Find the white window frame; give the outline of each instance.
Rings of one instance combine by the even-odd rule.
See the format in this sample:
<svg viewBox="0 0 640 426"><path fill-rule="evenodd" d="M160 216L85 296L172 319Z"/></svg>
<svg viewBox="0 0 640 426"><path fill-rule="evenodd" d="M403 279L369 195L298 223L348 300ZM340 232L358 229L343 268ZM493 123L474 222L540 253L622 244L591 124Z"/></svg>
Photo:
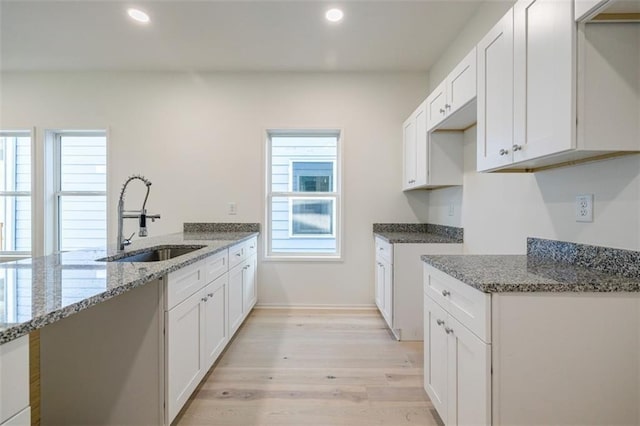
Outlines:
<svg viewBox="0 0 640 426"><path fill-rule="evenodd" d="M266 129L265 148L265 195L264 202L266 238L264 261L343 261L342 243L343 239L343 209L342 204L343 185L342 181L343 171L343 150L344 130L337 128L329 129ZM272 192L272 148L271 140L272 136L309 137L336 136L336 159L331 158L326 159L300 160L306 162L311 162L315 160L319 162L334 161L334 192L292 192L292 180L290 179L288 192ZM329 199L335 200L333 204L335 224L332 236L324 235L315 235L296 236L292 238L336 238L336 251L331 253L289 252L285 253L272 251L272 199L286 197L290 200L294 198ZM289 165L289 176L292 176L292 161L299 161L293 158ZM291 212L292 204L289 200L289 211ZM289 222L293 219L290 213Z"/></svg>
<svg viewBox="0 0 640 426"><path fill-rule="evenodd" d="M31 186L30 191L0 191L0 196L13 197L30 197L31 213L31 251L0 250L0 258L14 259L15 258L22 258L31 256L34 250L34 241L35 237L34 228L34 202L33 204L34 168L35 161L34 154L34 132L31 130L0 130L0 136L3 137L9 136L20 137L28 137L30 140L30 161L31 165L30 169L31 175ZM3 231L7 236L6 227Z"/></svg>
<svg viewBox="0 0 640 426"><path fill-rule="evenodd" d="M53 253L61 253L61 230L60 215L61 197L66 196L103 196L107 199L107 190L103 191L63 191L61 188L61 147L62 137L67 136L104 136L106 140L107 148L108 153L108 133L105 128L104 130L54 130L48 131L49 139L53 142L52 146L53 160L52 164L53 182L52 194L53 198L52 219L51 223L53 224L51 231L54 244ZM108 236L108 225L105 223L107 230L107 238ZM106 166L108 169L108 160Z"/></svg>

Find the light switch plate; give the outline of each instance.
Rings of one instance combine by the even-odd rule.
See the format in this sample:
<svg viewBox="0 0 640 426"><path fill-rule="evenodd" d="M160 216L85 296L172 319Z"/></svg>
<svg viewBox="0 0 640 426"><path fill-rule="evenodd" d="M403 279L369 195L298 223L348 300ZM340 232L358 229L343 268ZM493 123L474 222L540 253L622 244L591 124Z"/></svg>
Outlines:
<svg viewBox="0 0 640 426"><path fill-rule="evenodd" d="M593 222L593 202L594 198L593 194L583 194L576 196L575 210L577 211L575 213L577 222Z"/></svg>
<svg viewBox="0 0 640 426"><path fill-rule="evenodd" d="M237 204L234 202L229 202L228 205L228 214L231 215L236 215L237 213Z"/></svg>

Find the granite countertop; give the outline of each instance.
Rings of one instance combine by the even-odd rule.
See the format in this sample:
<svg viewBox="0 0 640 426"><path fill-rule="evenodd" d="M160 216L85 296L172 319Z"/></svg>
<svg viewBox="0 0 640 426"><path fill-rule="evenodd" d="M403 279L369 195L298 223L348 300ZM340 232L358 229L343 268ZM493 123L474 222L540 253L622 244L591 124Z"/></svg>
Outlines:
<svg viewBox="0 0 640 426"><path fill-rule="evenodd" d="M528 242L528 255L425 255L421 257L424 262L474 288L486 293L513 292L640 292L640 252L530 238Z"/></svg>
<svg viewBox="0 0 640 426"><path fill-rule="evenodd" d="M429 224L411 224L403 223L401 224L373 224L373 231L374 235L380 237L389 243L394 244L401 244L405 243L414 244L424 243L431 244L463 244L463 233L461 228Z"/></svg>
<svg viewBox="0 0 640 426"><path fill-rule="evenodd" d="M188 245L205 247L170 260L144 263L120 262L104 262L96 260L118 254L115 246L104 249L77 251L0 264L0 344L8 342L37 329L107 300L160 277L257 235L256 231L242 232L237 231L221 232L200 231L179 233L137 240L124 251L133 254L152 246Z"/></svg>

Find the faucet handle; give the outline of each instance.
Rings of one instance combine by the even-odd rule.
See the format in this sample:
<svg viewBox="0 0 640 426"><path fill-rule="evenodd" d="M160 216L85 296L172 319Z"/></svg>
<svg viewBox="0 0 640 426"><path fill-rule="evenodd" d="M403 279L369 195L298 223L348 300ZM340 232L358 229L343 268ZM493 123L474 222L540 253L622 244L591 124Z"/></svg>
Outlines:
<svg viewBox="0 0 640 426"><path fill-rule="evenodd" d="M130 245L132 242L132 238L134 237L135 233L136 232L132 233L130 237L123 240L122 244L125 245Z"/></svg>

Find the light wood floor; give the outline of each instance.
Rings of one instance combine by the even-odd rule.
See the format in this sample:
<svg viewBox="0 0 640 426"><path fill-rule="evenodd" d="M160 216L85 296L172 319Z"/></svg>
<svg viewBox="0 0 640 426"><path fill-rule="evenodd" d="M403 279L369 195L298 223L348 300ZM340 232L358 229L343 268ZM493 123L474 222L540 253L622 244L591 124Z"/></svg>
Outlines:
<svg viewBox="0 0 640 426"><path fill-rule="evenodd" d="M376 425L442 425L422 387L423 361L422 342L397 342L390 335L377 311L325 311L256 309L251 314L225 353L187 405L178 421L179 425L240 425L244 426L327 425L369 426Z"/></svg>

